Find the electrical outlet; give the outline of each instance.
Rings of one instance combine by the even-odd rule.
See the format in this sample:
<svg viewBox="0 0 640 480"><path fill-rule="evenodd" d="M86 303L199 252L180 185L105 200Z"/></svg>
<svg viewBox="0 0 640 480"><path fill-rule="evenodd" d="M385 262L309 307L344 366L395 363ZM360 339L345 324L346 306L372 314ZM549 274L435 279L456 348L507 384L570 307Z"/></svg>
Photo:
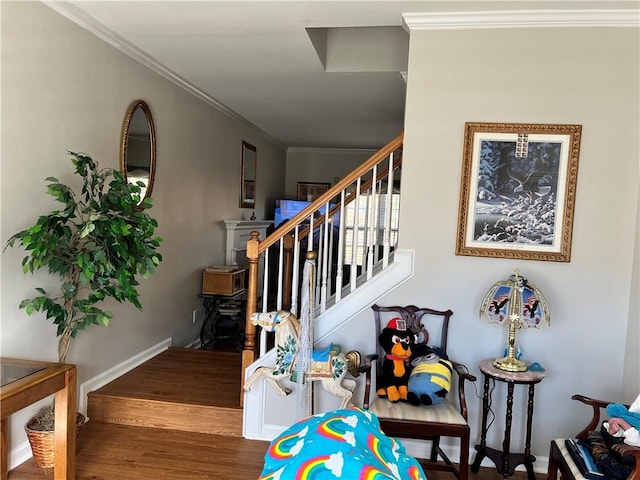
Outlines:
<svg viewBox="0 0 640 480"><path fill-rule="evenodd" d="M198 309L194 309L192 312L192 322L195 323L197 322L198 316Z"/></svg>

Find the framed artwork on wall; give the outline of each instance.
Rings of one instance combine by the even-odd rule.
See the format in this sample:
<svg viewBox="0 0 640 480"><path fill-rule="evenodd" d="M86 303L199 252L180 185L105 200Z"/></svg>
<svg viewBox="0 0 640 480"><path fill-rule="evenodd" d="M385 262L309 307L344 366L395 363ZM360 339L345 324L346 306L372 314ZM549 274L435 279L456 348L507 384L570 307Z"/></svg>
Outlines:
<svg viewBox="0 0 640 480"><path fill-rule="evenodd" d="M494 123L475 123L467 122L465 126L456 251L456 255L566 262L570 261L573 222L581 132L581 125Z"/></svg>
<svg viewBox="0 0 640 480"><path fill-rule="evenodd" d="M297 200L308 201L313 201L319 197L319 196L328 191L330 187L330 183L297 182Z"/></svg>

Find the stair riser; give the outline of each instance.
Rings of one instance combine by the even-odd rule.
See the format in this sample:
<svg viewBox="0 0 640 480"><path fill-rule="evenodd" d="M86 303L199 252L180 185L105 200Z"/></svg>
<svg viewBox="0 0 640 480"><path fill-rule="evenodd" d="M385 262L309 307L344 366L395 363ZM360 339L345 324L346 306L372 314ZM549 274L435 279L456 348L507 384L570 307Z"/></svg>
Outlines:
<svg viewBox="0 0 640 480"><path fill-rule="evenodd" d="M110 397L93 393L88 396L88 416L91 421L111 423L125 425L168 429L231 436L242 436L242 411L237 409L156 401L122 397Z"/></svg>

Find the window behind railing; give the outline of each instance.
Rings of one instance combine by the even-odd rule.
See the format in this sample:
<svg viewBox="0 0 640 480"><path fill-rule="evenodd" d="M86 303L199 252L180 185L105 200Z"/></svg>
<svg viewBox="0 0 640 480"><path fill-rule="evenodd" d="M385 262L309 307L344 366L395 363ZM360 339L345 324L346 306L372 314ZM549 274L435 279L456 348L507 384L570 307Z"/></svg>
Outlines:
<svg viewBox="0 0 640 480"><path fill-rule="evenodd" d="M367 249L379 247L383 242L384 223L387 198L385 194L367 195L361 196L357 211L354 203L349 204L345 209L345 241L344 264L362 266L366 260L365 256ZM391 219L390 244L396 247L398 238L400 194L395 192L391 197ZM369 209L374 202L378 203L372 207L376 217L374 223L378 238L367 238L367 232L368 228L367 221ZM355 224L357 225L356 252L353 256L354 234Z"/></svg>
<svg viewBox="0 0 640 480"><path fill-rule="evenodd" d="M402 133L395 138L288 221L279 226L264 239L260 239L258 232L253 232L246 249L249 264L247 302L247 316L245 324L245 348L243 352L243 371L256 357L265 353L268 345L266 333L263 329L257 339L255 325L251 323L251 313L284 309L298 315L300 310L301 269L307 254L314 254L316 263L312 306L320 314L353 293L392 263L398 237L400 190L403 138ZM260 265L265 265L261 284L258 278Z"/></svg>

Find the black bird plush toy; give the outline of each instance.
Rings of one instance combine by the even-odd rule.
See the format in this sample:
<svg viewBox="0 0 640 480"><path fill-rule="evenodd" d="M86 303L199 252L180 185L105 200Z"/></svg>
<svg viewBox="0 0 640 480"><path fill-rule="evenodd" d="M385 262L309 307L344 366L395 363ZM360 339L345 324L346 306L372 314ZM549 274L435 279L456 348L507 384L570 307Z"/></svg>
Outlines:
<svg viewBox="0 0 640 480"><path fill-rule="evenodd" d="M411 346L415 343L413 334L407 327L406 321L400 318L393 318L388 322L387 326L383 329L378 338L379 343L385 351L385 357L382 364L382 374L380 380L380 384L376 394L380 397L386 397L389 401L394 402L401 400L407 400L408 388L407 386L410 374L410 358L412 354Z"/></svg>

